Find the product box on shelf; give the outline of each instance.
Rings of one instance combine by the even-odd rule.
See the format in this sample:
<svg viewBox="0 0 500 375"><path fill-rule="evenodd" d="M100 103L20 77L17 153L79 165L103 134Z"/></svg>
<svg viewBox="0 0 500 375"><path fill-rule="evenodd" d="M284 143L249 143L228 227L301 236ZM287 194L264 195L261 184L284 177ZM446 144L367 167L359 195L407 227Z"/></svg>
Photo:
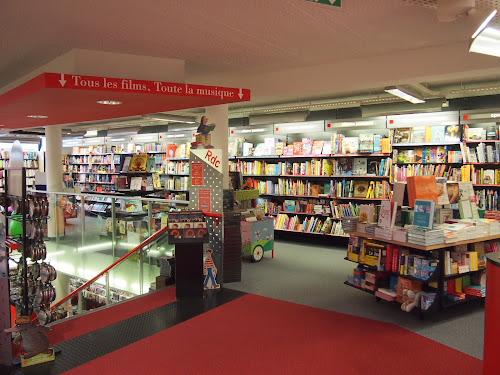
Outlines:
<svg viewBox="0 0 500 375"><path fill-rule="evenodd" d="M169 243L173 244L178 243L204 242L208 242L208 233L205 218L201 211L183 211L179 212L170 212L168 215L169 239Z"/></svg>

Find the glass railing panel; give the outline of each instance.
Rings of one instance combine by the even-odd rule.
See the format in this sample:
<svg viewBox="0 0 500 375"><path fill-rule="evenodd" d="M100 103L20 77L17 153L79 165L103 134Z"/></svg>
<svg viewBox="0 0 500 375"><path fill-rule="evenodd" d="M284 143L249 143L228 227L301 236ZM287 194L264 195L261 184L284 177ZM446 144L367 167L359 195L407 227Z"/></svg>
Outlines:
<svg viewBox="0 0 500 375"><path fill-rule="evenodd" d="M105 197L97 195L78 195L67 193L49 193L53 208L49 213L49 228L46 239L47 257L41 262L53 266L57 271L58 277L52 283L56 290L56 297L51 306L125 255L166 224L167 211L187 208L187 202L170 202L159 199L116 197ZM173 246L168 243L167 236L163 236L142 248L86 288L77 296L64 303L64 310L56 309L65 314L73 314L146 293L155 288L155 282L160 273L161 258L173 256Z"/></svg>

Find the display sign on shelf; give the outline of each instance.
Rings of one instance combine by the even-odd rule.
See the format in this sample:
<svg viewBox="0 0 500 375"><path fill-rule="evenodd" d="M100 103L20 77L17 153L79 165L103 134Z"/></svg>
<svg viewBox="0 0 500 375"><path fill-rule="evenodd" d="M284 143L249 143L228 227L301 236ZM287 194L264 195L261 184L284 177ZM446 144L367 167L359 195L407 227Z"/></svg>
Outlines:
<svg viewBox="0 0 500 375"><path fill-rule="evenodd" d="M325 128L325 120L319 121L306 121L302 122L282 123L278 123L274 124L274 134L284 134L282 135L289 134L305 133L318 132L323 132Z"/></svg>
<svg viewBox="0 0 500 375"><path fill-rule="evenodd" d="M376 116L378 117L364 118L358 118L338 120L329 120L325 121L325 131L334 131L336 132L344 130L371 129L386 129L387 117L385 116Z"/></svg>
<svg viewBox="0 0 500 375"><path fill-rule="evenodd" d="M148 134L140 134L132 135L130 136L130 140L135 143L152 143L159 142L159 134L157 133L152 133Z"/></svg>
<svg viewBox="0 0 500 375"><path fill-rule="evenodd" d="M393 115L387 116L387 128L398 128L426 126L453 125L458 125L459 121L459 115L458 111L449 111L445 112L423 113L411 114Z"/></svg>
<svg viewBox="0 0 500 375"><path fill-rule="evenodd" d="M486 110L482 109L483 110L460 111L460 123L469 125L474 124L489 124L494 125L500 121L500 108L492 109L491 108Z"/></svg>

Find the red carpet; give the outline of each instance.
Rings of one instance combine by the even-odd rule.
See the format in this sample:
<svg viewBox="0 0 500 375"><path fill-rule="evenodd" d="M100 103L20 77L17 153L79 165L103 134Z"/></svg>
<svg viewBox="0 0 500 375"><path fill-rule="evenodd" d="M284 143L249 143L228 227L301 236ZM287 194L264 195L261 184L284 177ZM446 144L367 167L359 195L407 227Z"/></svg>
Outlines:
<svg viewBox="0 0 500 375"><path fill-rule="evenodd" d="M175 287L169 287L158 291L154 293L150 293L125 302L94 310L77 318L65 320L51 326L52 331L47 334L51 345L54 345L58 343L104 327L117 322L162 306L175 301Z"/></svg>
<svg viewBox="0 0 500 375"><path fill-rule="evenodd" d="M430 374L481 375L482 361L394 325L253 295L246 295L220 307L74 369L67 374L223 374L337 374L341 375L358 374L369 375L386 374Z"/></svg>

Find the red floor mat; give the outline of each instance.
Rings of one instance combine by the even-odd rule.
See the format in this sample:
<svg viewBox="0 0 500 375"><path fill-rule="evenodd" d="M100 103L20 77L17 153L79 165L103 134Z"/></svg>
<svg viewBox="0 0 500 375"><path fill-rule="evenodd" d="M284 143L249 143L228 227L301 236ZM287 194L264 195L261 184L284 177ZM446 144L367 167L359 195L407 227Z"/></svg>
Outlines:
<svg viewBox="0 0 500 375"><path fill-rule="evenodd" d="M409 331L390 324L253 295L246 295L215 309L69 371L68 374L236 374L337 374L341 375L360 374L366 375L389 374L452 374L481 375L482 361Z"/></svg>
<svg viewBox="0 0 500 375"><path fill-rule="evenodd" d="M159 307L175 301L175 287L170 287L158 291L154 293L147 294L131 300L104 308L97 309L80 317L66 320L51 326L52 331L47 334L51 345L53 345L109 325L117 322Z"/></svg>

